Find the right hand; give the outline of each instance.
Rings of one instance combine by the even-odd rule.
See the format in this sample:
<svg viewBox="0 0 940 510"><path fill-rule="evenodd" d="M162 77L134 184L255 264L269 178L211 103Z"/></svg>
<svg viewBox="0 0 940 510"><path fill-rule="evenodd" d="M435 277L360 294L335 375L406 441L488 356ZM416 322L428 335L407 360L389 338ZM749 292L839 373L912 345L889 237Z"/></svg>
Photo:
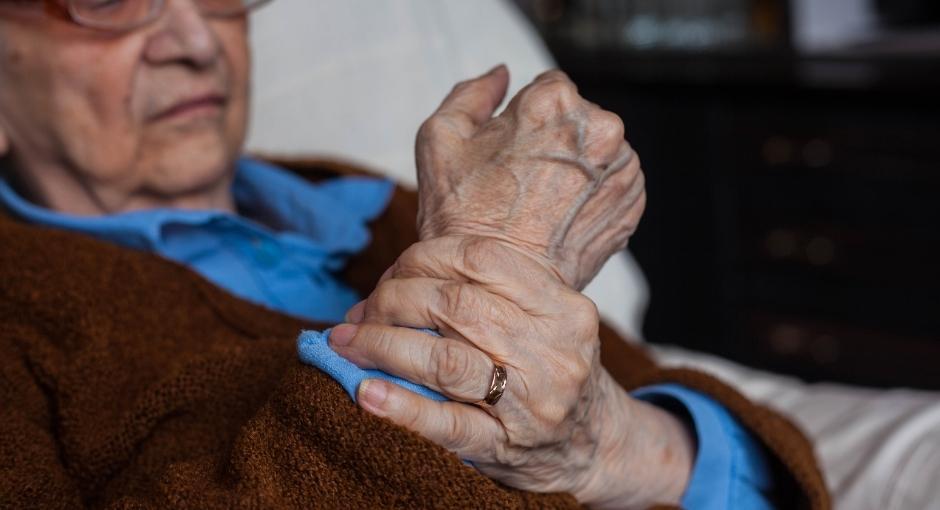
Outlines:
<svg viewBox="0 0 940 510"><path fill-rule="evenodd" d="M545 72L520 91L498 117L492 115L507 93L509 74L503 65L480 77L457 85L434 114L421 126L416 144L420 204L418 226L421 240L450 235L469 235L491 237L505 241L508 246L523 251L556 273L567 285L579 290L586 286L610 256L623 248L637 227L645 206L645 183L639 160L624 138L624 126L619 117L579 97L575 85L560 71Z"/></svg>
<svg viewBox="0 0 940 510"><path fill-rule="evenodd" d="M399 258L368 298L348 312L349 323L334 327L329 344L340 355L363 369L378 369L428 387L452 399L448 402L432 401L396 385L373 378L359 386L357 402L367 410L414 431L474 463L478 471L509 486L537 492L569 492L584 504L599 508L647 508L656 502L679 502L688 482L695 456L695 441L681 420L659 408L631 398L600 364L599 317L594 303L539 264L500 241L482 237L440 237L412 245ZM495 406L477 407L491 383L495 362L507 368L506 392ZM433 328L443 336L437 339L412 328Z"/></svg>

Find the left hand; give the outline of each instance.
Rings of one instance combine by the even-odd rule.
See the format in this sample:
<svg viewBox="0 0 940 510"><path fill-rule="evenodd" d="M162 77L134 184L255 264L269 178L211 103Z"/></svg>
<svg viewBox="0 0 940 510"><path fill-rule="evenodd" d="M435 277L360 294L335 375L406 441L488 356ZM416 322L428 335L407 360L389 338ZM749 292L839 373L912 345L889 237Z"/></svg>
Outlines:
<svg viewBox="0 0 940 510"><path fill-rule="evenodd" d="M574 83L559 70L542 73L514 96L502 113L492 116L507 90L509 73L503 65L478 78L459 83L417 133L416 158L419 194L418 232L421 240L452 235L483 235L505 240L557 273L571 288L584 289L611 255L623 249L636 228L645 208L645 179L638 156L624 138L624 124L618 116L580 97Z"/></svg>
<svg viewBox="0 0 940 510"><path fill-rule="evenodd" d="M481 472L508 485L538 492L568 491L584 504L600 507L644 507L654 503L678 503L687 482L694 453L689 433L673 416L628 396L599 363L598 313L592 301L562 283L554 273L504 242L483 237L453 236L417 243L403 254L368 299L353 308L347 318L352 323L335 327L330 340L333 350L363 368L377 368L431 388L453 399L449 402L433 402L385 381L367 380L359 387L359 403L367 410L413 430L474 463ZM493 407L478 407L489 386L495 361L507 367L508 383L502 399ZM411 328L434 328L444 336L437 338Z"/></svg>

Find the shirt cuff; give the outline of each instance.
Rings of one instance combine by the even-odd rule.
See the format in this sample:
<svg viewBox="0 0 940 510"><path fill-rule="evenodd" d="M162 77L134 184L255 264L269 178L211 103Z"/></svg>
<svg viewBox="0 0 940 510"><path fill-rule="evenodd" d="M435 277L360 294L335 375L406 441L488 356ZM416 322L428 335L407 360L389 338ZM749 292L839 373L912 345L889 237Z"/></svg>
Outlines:
<svg viewBox="0 0 940 510"><path fill-rule="evenodd" d="M688 510L703 510L745 508L757 510L774 508L768 497L773 485L773 477L765 450L745 428L731 415L725 407L710 397L677 384L664 384L642 388L631 393L633 397L645 401L670 412L686 422L694 432L697 440L697 451L692 473L681 505Z"/></svg>

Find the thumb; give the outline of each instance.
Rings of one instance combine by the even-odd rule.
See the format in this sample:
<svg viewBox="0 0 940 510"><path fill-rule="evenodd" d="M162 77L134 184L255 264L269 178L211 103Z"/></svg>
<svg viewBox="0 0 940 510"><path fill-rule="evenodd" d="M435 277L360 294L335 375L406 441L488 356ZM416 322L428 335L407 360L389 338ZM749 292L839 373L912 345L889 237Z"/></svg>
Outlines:
<svg viewBox="0 0 940 510"><path fill-rule="evenodd" d="M444 100L438 109L437 114L465 120L475 127L489 120L507 93L509 81L509 71L505 65L501 64L480 77L459 83Z"/></svg>

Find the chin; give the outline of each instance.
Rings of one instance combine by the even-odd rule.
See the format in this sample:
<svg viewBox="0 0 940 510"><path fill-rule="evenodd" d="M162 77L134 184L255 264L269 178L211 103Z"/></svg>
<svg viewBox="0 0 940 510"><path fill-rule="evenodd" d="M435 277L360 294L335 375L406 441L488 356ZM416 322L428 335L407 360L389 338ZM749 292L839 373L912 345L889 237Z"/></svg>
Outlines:
<svg viewBox="0 0 940 510"><path fill-rule="evenodd" d="M230 151L219 148L214 150L180 151L165 152L150 173L153 177L151 184L163 194L169 196L184 196L202 192L229 182L235 171L235 163L238 158L238 151Z"/></svg>
<svg viewBox="0 0 940 510"><path fill-rule="evenodd" d="M217 139L214 143L199 143L199 139L189 139L184 143L162 151L149 173L152 186L167 196L180 196L198 193L229 181L235 172L235 164L241 152L240 144L231 146Z"/></svg>

